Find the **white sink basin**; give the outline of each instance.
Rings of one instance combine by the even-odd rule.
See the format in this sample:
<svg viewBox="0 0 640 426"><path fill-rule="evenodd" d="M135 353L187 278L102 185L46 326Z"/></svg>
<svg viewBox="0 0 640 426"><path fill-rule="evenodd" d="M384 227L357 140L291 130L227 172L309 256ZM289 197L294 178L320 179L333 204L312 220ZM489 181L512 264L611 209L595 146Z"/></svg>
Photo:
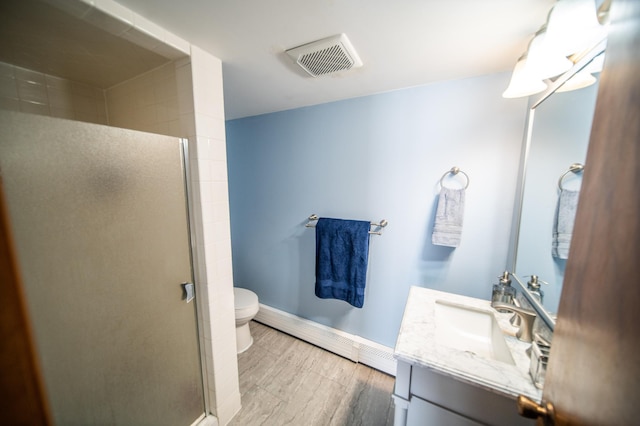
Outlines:
<svg viewBox="0 0 640 426"><path fill-rule="evenodd" d="M483 358L515 365L513 358L504 338L502 331L492 311L436 299L435 308L435 334L436 344L450 348L471 353Z"/></svg>

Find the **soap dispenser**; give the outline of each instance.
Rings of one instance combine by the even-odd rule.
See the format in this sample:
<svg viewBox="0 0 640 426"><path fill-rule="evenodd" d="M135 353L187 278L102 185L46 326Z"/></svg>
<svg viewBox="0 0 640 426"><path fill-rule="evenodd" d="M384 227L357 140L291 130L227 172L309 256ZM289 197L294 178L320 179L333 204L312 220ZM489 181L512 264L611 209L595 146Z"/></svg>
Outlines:
<svg viewBox="0 0 640 426"><path fill-rule="evenodd" d="M499 277L499 282L493 286L492 295L492 305L495 303L502 303L513 304L516 294L515 288L511 287L511 281L509 277L510 273L506 271ZM509 311L498 309L499 312L507 312Z"/></svg>
<svg viewBox="0 0 640 426"><path fill-rule="evenodd" d="M541 283L548 284L544 281L540 280L537 275L530 275L530 279L527 283L527 287L531 295L541 304L543 303L544 293L541 289Z"/></svg>

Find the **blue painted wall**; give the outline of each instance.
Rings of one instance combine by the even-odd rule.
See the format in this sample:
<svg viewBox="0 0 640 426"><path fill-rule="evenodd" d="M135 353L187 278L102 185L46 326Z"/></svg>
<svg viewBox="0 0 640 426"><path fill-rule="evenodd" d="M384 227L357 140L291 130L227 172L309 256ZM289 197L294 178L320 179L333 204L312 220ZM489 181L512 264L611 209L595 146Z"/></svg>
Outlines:
<svg viewBox="0 0 640 426"><path fill-rule="evenodd" d="M359 98L230 121L226 122L234 280L236 286L252 289L266 305L393 347L397 336L409 287L415 285L487 299L497 276L506 266L516 182L527 107L526 99L507 100L500 97L511 76L505 73L445 82ZM342 301L318 299L314 294L315 255L315 232L303 226L312 212L319 216L378 221L386 218L389 223L382 236L372 236L364 307L359 310ZM467 193L462 242L456 250L430 244L440 177L455 164L468 174L471 180ZM461 184L460 176L445 181L452 186Z"/></svg>

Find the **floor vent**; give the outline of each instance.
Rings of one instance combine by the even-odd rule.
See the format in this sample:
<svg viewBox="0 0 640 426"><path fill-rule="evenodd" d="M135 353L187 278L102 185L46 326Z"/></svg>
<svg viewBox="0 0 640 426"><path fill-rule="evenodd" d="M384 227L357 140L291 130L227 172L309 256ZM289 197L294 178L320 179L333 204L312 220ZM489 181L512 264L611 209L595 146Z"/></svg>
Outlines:
<svg viewBox="0 0 640 426"><path fill-rule="evenodd" d="M361 60L345 34L340 34L290 49L286 52L293 60L309 74L314 77L346 70L362 66Z"/></svg>
<svg viewBox="0 0 640 426"><path fill-rule="evenodd" d="M254 320L303 340L353 361L364 364L391 375L396 376L396 361L393 356L393 349L369 340L308 320L299 317L262 304L260 304L260 309Z"/></svg>

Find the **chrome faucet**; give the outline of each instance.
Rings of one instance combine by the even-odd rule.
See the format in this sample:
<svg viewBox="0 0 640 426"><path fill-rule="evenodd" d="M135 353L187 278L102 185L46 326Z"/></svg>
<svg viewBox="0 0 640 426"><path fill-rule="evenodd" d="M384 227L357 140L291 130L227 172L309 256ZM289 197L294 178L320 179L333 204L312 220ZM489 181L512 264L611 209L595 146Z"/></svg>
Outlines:
<svg viewBox="0 0 640 426"><path fill-rule="evenodd" d="M519 316L521 320L518 331L515 336L520 340L526 342L532 342L532 330L534 321L537 315L535 311L525 308L502 302L496 302L491 304L494 309L498 310L498 309L512 312Z"/></svg>
<svg viewBox="0 0 640 426"><path fill-rule="evenodd" d="M516 314L515 313L511 319L510 318L510 323L514 326L520 327L522 321L520 316ZM513 298L513 303L516 307L520 307L522 306L520 302L517 298Z"/></svg>

